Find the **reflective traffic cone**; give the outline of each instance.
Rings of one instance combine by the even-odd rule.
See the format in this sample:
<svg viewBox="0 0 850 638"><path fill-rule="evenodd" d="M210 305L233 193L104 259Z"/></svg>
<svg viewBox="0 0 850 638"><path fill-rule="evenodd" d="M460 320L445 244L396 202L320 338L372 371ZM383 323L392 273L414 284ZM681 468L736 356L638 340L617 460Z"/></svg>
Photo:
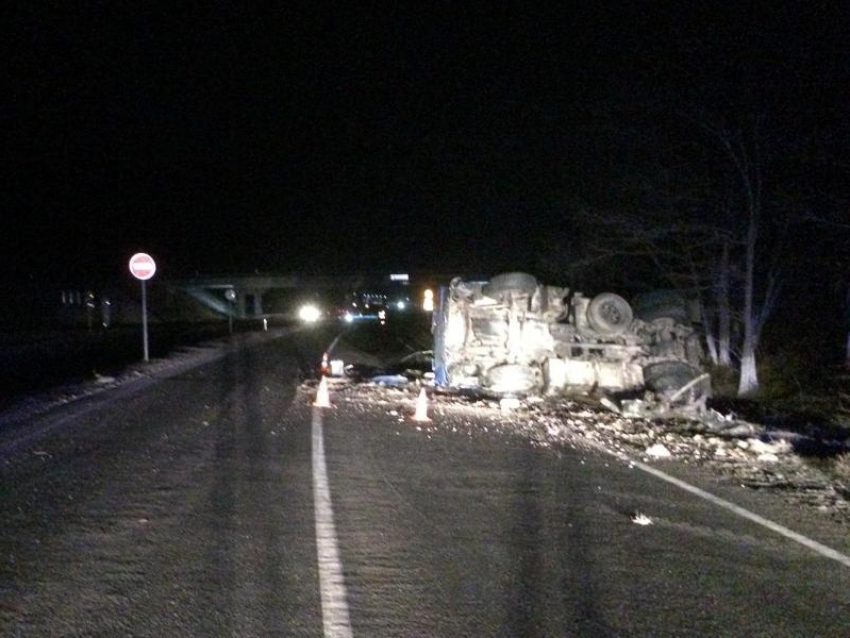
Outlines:
<svg viewBox="0 0 850 638"><path fill-rule="evenodd" d="M415 421L427 422L431 420L428 416L428 400L425 388L422 388L417 400L415 413L413 417Z"/></svg>
<svg viewBox="0 0 850 638"><path fill-rule="evenodd" d="M315 407L326 408L331 408L328 385L326 377L322 376L318 389L315 400L313 404Z"/></svg>

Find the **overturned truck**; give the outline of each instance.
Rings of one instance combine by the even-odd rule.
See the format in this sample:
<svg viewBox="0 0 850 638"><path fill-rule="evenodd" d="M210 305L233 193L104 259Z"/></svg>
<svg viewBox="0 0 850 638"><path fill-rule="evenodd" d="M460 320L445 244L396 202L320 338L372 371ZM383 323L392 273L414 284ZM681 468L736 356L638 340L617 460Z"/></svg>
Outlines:
<svg viewBox="0 0 850 638"><path fill-rule="evenodd" d="M484 281L466 281L457 277L439 293L433 323L436 384L444 387L475 390L498 396L554 395L599 393L613 397L639 397L667 405L700 405L711 390L707 375L700 369L701 350L699 337L674 303L667 313L655 307L641 317L622 296L606 292L590 298L566 288L539 284L533 276L523 273L505 273Z"/></svg>

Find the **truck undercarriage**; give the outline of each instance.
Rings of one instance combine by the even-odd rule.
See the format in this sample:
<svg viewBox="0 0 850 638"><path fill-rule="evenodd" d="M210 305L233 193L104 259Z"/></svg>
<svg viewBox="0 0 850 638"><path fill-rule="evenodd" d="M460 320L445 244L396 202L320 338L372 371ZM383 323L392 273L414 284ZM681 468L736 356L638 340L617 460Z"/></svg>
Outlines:
<svg viewBox="0 0 850 638"><path fill-rule="evenodd" d="M649 322L636 317L629 303L617 294L606 292L591 298L562 287L539 284L533 276L523 273L504 273L485 282L456 279L440 291L433 324L436 384L449 388L472 389L497 396L596 394L664 404L692 405L703 403L710 392L708 377L700 368L701 348L698 334L677 316L655 316Z"/></svg>

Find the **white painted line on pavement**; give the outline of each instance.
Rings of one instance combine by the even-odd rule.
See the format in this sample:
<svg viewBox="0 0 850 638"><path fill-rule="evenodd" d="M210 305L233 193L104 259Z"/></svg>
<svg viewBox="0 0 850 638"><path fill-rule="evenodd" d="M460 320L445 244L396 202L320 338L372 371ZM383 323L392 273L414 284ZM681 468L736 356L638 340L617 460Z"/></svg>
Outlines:
<svg viewBox="0 0 850 638"><path fill-rule="evenodd" d="M326 350L329 356L332 355L333 351L342 337L342 333L339 333L333 340Z"/></svg>
<svg viewBox="0 0 850 638"><path fill-rule="evenodd" d="M352 638L349 610L333 515L324 449L321 408L312 407L312 463L315 522L320 588L324 634L324 638Z"/></svg>
<svg viewBox="0 0 850 638"><path fill-rule="evenodd" d="M699 497L773 531L847 567L850 567L850 557L842 553L781 525L752 512L742 507L674 477L650 465L625 457L637 468L658 478L674 485Z"/></svg>

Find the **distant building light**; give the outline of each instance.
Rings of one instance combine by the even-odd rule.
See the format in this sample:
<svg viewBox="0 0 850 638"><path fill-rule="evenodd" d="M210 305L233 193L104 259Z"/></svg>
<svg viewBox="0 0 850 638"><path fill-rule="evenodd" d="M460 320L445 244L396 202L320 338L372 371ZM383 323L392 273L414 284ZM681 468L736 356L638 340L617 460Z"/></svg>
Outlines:
<svg viewBox="0 0 850 638"><path fill-rule="evenodd" d="M390 275L390 280L393 281L405 282L409 282L409 275L405 273L399 273Z"/></svg>

